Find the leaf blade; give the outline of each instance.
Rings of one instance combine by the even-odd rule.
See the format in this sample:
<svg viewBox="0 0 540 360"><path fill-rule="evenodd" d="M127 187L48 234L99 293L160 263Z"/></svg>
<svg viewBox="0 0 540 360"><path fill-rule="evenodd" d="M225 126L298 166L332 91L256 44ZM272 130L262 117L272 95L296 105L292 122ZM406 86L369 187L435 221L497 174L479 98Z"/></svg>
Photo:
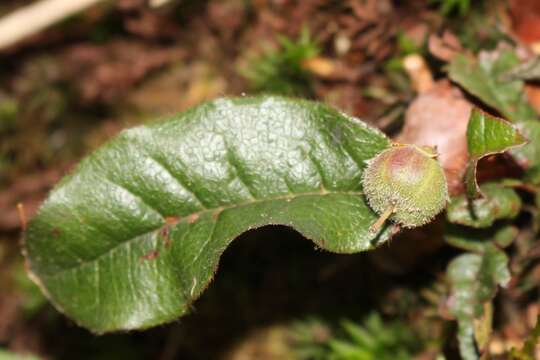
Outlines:
<svg viewBox="0 0 540 360"><path fill-rule="evenodd" d="M61 181L29 225L26 243L30 268L49 297L59 309L79 323L99 333L122 329L145 328L173 320L184 314L212 279L222 253L233 239L247 230L270 224L279 224L292 226L325 250L346 253L367 250L388 239L394 227L388 225L378 234L371 233L368 228L377 218L362 196L360 183L364 162L389 146L390 142L382 133L336 111L315 103L274 97L220 100L199 106L171 120L126 131L82 162L73 174Z"/></svg>
<svg viewBox="0 0 540 360"><path fill-rule="evenodd" d="M485 197L470 201L463 195L452 198L447 209L447 218L450 222L477 228L484 228L492 226L495 221L502 219L513 219L519 214L522 203L520 198L514 190L510 188L506 188L496 183L488 183L481 186L481 190Z"/></svg>
<svg viewBox="0 0 540 360"><path fill-rule="evenodd" d="M485 156L501 153L526 143L526 139L521 134L512 124L502 119L494 117L477 109L472 109L467 129L467 140L469 155L469 161L465 176L467 196L472 199L482 196L482 194L476 180L476 169L478 161Z"/></svg>
<svg viewBox="0 0 540 360"><path fill-rule="evenodd" d="M535 112L527 102L524 96L523 86L523 81L509 79L505 75L515 66L519 64L519 60L513 51L507 50L500 53L482 53L478 60L459 54L453 59L449 66L448 74L451 80L457 83L468 92L476 97L489 106L496 110L506 118L511 121L518 122L529 120L536 118Z"/></svg>

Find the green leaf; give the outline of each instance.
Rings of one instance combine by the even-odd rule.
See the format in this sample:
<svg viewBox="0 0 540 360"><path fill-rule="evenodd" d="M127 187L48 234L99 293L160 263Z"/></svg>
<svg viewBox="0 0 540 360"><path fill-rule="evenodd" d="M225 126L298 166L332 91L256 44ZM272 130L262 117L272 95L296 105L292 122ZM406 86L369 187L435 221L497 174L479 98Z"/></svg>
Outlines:
<svg viewBox="0 0 540 360"><path fill-rule="evenodd" d="M467 140L469 156L475 158L480 158L487 155L503 152L512 147L519 145L524 144L526 140L512 124L504 120L482 112L477 109L473 109L469 121L467 131Z"/></svg>
<svg viewBox="0 0 540 360"><path fill-rule="evenodd" d="M483 228L490 227L496 220L503 219L513 219L519 214L522 203L520 198L514 189L504 187L496 183L488 183L481 186L481 191L485 197L476 199L470 201L465 195L453 197L450 202L447 209L447 219L453 223L479 228Z"/></svg>
<svg viewBox="0 0 540 360"><path fill-rule="evenodd" d="M484 303L492 300L496 293L497 286L506 286L510 280L510 274L508 268L508 259L505 253L493 246L488 246L483 254L475 254L469 253L458 256L448 265L447 275L451 285L451 297L449 301L450 312L458 320L458 337L461 356L465 360L474 360L478 359L475 341L475 321L481 318L484 314Z"/></svg>
<svg viewBox="0 0 540 360"><path fill-rule="evenodd" d="M498 247L504 248L510 245L516 238L519 232L518 228L514 226L505 224L482 229L473 229L469 227L458 225L448 224L445 229L444 237L447 243L455 247L469 251L481 253L485 252L486 248L491 247L493 242Z"/></svg>
<svg viewBox="0 0 540 360"><path fill-rule="evenodd" d="M467 140L469 156L469 160L465 176L466 188L466 193L469 199L473 199L482 196L480 189L476 180L476 174L477 164L480 159L486 156L503 152L520 145L524 144L526 140L514 126L508 122L502 119L494 117L477 109L472 109L467 128Z"/></svg>
<svg viewBox="0 0 540 360"><path fill-rule="evenodd" d="M513 80L540 80L540 55L533 58L522 64L517 65L510 70L504 75L504 79Z"/></svg>
<svg viewBox="0 0 540 360"><path fill-rule="evenodd" d="M484 103L496 110L509 120L517 122L536 119L536 115L534 111L527 101L523 87L523 82L519 80L511 80L505 76L509 70L519 64L519 60L513 50L504 50L500 54L494 53L485 53L477 60L473 59L461 54L457 55L450 64L449 69L449 75L450 79L458 84L471 94L475 96Z"/></svg>
<svg viewBox="0 0 540 360"><path fill-rule="evenodd" d="M214 275L221 255L234 238L248 230L271 224L290 225L325 250L341 253L351 253L370 249L387 240L396 228L387 225L377 234L368 229L379 217L368 206L362 194L361 179L366 161L390 146L390 141L381 132L326 106L313 102L273 97L222 99L201 105L166 121L125 131L79 164L74 173L63 179L28 226L26 248L30 269L37 282L55 305L78 323L98 333L123 329L140 329L171 321L187 313L192 303L206 288Z"/></svg>
<svg viewBox="0 0 540 360"><path fill-rule="evenodd" d="M523 146L511 150L511 153L514 157L526 170L524 180L534 184L540 184L540 121L534 120L536 121L526 121L516 125L519 130L528 141L528 143Z"/></svg>

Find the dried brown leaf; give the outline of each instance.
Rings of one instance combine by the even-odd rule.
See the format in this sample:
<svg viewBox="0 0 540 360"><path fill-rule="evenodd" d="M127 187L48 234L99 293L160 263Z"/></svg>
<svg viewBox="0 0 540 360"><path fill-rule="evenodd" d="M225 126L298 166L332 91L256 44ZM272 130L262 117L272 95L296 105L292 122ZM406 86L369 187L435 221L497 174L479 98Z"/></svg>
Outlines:
<svg viewBox="0 0 540 360"><path fill-rule="evenodd" d="M463 96L459 89L453 86L448 81L444 80L436 83L430 90L419 95L412 103L407 111L403 131L396 140L403 143L411 143L422 145L435 146L439 154L439 160L445 171L450 193L453 195L463 192L462 180L468 157L466 137L466 131L469 117L472 106Z"/></svg>

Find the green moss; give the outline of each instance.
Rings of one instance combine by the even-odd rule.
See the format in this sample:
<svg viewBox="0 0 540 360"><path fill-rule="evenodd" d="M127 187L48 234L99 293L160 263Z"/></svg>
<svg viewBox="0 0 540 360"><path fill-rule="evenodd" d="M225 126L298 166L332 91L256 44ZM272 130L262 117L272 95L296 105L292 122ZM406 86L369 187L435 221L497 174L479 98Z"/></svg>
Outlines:
<svg viewBox="0 0 540 360"><path fill-rule="evenodd" d="M343 320L338 328L334 329L320 320L313 319L298 323L293 327L292 346L296 359L303 360L407 360L413 358L415 353L421 350L424 342L410 328L400 321L384 322L378 313L372 313L359 324L349 320Z"/></svg>
<svg viewBox="0 0 540 360"><path fill-rule="evenodd" d="M304 29L296 41L291 40L283 36L278 37L279 44L279 48L266 48L262 55L250 59L245 69L240 69L240 73L247 79L251 88L257 92L286 95L304 96L313 97L312 80L310 72L304 68L303 62L317 55L320 51L316 43L311 37L308 30Z"/></svg>

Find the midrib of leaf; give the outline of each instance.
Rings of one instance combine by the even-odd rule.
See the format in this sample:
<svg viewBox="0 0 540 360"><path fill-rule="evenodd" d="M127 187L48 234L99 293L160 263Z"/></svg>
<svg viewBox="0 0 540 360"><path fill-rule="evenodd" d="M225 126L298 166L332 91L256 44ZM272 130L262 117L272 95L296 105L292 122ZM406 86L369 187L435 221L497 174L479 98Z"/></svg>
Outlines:
<svg viewBox="0 0 540 360"><path fill-rule="evenodd" d="M93 265L102 258L112 253L116 250L125 246L129 245L133 242L148 234L161 231L164 227L174 226L180 223L194 223L193 219L197 219L206 214L212 213L215 218L214 225L209 238L205 245L211 241L214 235L214 232L221 215L225 211L249 206L260 203L283 200L293 200L302 197L317 196L340 195L363 196L363 191L329 191L323 187L318 191L299 193L290 193L282 195L260 199L249 200L241 203L221 206L202 210L177 219L173 224L167 223L166 217L161 216L165 224L146 233L142 233L130 239L128 239L109 249L96 257L81 262L74 266L46 275L48 277L55 277L60 276L68 272L79 270L84 267ZM288 225L286 224L269 223L265 225ZM245 229L246 232L251 229ZM194 259L193 263L198 259ZM129 190L122 188L129 192ZM117 184L115 186L121 186Z"/></svg>

